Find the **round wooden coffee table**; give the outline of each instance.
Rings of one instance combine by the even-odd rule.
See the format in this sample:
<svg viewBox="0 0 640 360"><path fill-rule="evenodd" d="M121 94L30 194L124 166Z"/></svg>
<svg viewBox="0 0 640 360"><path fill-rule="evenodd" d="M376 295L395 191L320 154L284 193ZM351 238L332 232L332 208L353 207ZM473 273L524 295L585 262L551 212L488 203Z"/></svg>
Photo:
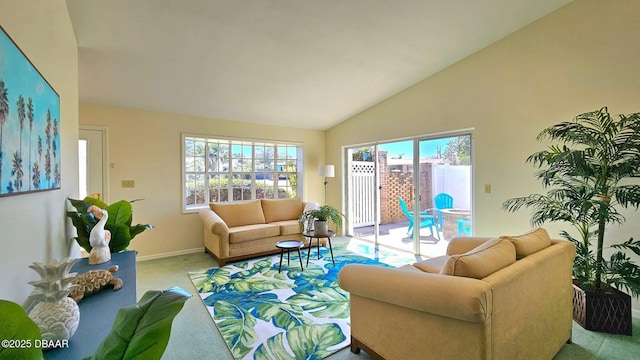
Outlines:
<svg viewBox="0 0 640 360"><path fill-rule="evenodd" d="M323 234L316 234L314 230L303 233L303 236L309 238L309 249L307 259L307 267L309 261L312 245L313 239L317 239L317 247L318 259L320 259L320 239L325 238L328 240L331 256L332 262L335 266L335 263L332 250L331 239L335 234L335 232L329 229L328 232Z"/></svg>
<svg viewBox="0 0 640 360"><path fill-rule="evenodd" d="M287 253L287 261L288 259L287 265L290 266L290 251L294 249L297 250L302 271L304 271L302 262L300 248L305 244L301 241L293 240L286 240L284 241L280 241L275 244L277 248L281 249L280 259L279 272L281 271L282 262L283 258L283 254L286 249Z"/></svg>

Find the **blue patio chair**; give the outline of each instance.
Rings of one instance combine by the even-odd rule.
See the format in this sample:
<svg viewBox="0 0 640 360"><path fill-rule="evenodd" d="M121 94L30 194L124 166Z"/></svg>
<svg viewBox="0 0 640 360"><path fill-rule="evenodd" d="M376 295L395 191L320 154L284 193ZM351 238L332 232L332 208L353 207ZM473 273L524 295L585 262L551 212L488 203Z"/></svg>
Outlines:
<svg viewBox="0 0 640 360"><path fill-rule="evenodd" d="M436 222L438 230L442 232L443 220L443 216L440 210L453 208L453 197L446 193L440 193L434 197L434 213L437 217Z"/></svg>
<svg viewBox="0 0 640 360"><path fill-rule="evenodd" d="M439 232L437 230L434 216L426 213L426 211L420 211L419 215L420 219L419 229L427 227L431 227L430 228L432 235L436 235L437 239L440 240ZM413 217L414 211L409 211L405 202L402 197L398 197L399 204L402 210L408 219L409 221L409 225L407 229L407 233L411 237L413 236L414 222Z"/></svg>
<svg viewBox="0 0 640 360"><path fill-rule="evenodd" d="M458 237L467 236L471 236L471 223L469 220L463 219L458 219Z"/></svg>

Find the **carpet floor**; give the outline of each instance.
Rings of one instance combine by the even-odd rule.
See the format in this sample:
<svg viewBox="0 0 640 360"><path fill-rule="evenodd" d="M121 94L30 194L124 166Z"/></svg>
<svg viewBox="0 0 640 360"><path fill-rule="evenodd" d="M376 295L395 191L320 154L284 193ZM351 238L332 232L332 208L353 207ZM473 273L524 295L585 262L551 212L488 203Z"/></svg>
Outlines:
<svg viewBox="0 0 640 360"><path fill-rule="evenodd" d="M208 359L233 360L233 357L216 327L203 302L198 299L198 294L187 273L192 271L203 270L218 266L215 260L204 252L137 262L137 293L140 298L146 291L164 289L174 286L179 286L193 294L194 298L187 301L183 309L174 320L170 341L163 357L167 360L200 359ZM573 343L565 345L553 360L617 360L640 359L640 318L633 317L633 336L613 335L587 331L574 322L573 329ZM371 359L364 351L359 355L352 354L348 347L329 356L326 360L367 360ZM333 244L345 243L349 246L362 246L358 241L348 238L334 238ZM424 359L429 359L427 353Z"/></svg>

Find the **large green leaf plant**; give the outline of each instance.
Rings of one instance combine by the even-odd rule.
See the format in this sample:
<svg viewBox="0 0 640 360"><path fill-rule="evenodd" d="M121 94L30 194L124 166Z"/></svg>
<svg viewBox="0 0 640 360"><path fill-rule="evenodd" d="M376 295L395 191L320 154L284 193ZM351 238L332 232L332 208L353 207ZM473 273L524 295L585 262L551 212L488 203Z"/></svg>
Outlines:
<svg viewBox="0 0 640 360"><path fill-rule="evenodd" d="M575 244L577 254L573 266L573 276L575 284L587 291L606 291L611 285L636 297L640 297L640 267L626 254L628 250L640 256L640 241L632 239L605 247L606 228L610 224L622 224L626 219L618 210L622 208L638 209L640 201L640 113L619 116L617 120L610 115L607 108L603 108L576 116L573 121L562 122L544 129L537 137L539 141L544 139L559 142L559 145L551 145L545 150L534 153L526 160L540 168L536 175L546 190L546 194L535 194L509 199L502 204L506 211L515 212L523 207L532 209L531 224L537 226L550 222L563 222L571 225L577 236L563 230L561 235ZM611 251L610 259L605 259L602 253L606 247Z"/></svg>
<svg viewBox="0 0 640 360"><path fill-rule="evenodd" d="M0 339L3 343L0 347L0 359L22 359L26 360L33 359L42 359L43 355L41 347L37 346L36 342L42 339L40 330L33 320L29 317L23 308L19 305L11 301L5 300L0 300Z"/></svg>
<svg viewBox="0 0 640 360"><path fill-rule="evenodd" d="M173 287L163 291L153 290L147 291L137 304L121 308L116 315L112 329L93 354L83 360L123 359L121 360L138 359L159 360L163 355L170 338L171 329L174 318L182 309L185 303L192 295L180 287ZM10 301L0 300L0 338L4 340L17 340L10 346L0 346L0 359L43 359L42 349L36 345L36 341L40 340L41 336L39 328L27 315L23 308L19 305Z"/></svg>
<svg viewBox="0 0 640 360"><path fill-rule="evenodd" d="M109 246L112 253L125 250L129 245L131 240L137 235L148 229L154 228L149 224L143 224L131 225L133 213L131 204L137 200L130 201L122 200L109 205L98 199L87 197L83 201L69 198L68 200L76 211L67 211L67 216L71 219L73 224L77 231L76 242L88 252L90 252L92 247L89 242L89 236L91 231L98 221L91 213L87 211L90 206L95 205L102 209L106 209L108 213L108 218L104 229L111 231L111 238Z"/></svg>
<svg viewBox="0 0 640 360"><path fill-rule="evenodd" d="M160 359L164 353L170 337L172 323L175 317L181 310L186 302L192 295L180 287L173 287L162 291L153 290L147 291L136 305L121 308L116 315L112 330L98 347L93 356L88 357L83 360L132 359Z"/></svg>

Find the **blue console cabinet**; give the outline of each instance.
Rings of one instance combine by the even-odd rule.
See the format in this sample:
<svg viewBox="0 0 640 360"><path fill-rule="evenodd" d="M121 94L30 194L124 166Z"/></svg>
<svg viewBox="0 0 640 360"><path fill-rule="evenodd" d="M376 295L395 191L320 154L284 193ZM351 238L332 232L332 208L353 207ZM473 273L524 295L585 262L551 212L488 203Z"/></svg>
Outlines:
<svg viewBox="0 0 640 360"><path fill-rule="evenodd" d="M80 316L80 322L76 332L69 341L69 347L42 351L45 359L58 359L71 360L80 359L92 355L103 340L112 329L116 314L120 308L136 304L137 300L136 285L136 251L125 251L113 254L111 260L103 264L89 265L87 258L80 259L72 268L72 272L82 273L96 269L107 269L113 265L119 265L119 270L113 275L123 280L123 286L120 290L116 291L109 287L95 294L87 296L79 302Z"/></svg>

